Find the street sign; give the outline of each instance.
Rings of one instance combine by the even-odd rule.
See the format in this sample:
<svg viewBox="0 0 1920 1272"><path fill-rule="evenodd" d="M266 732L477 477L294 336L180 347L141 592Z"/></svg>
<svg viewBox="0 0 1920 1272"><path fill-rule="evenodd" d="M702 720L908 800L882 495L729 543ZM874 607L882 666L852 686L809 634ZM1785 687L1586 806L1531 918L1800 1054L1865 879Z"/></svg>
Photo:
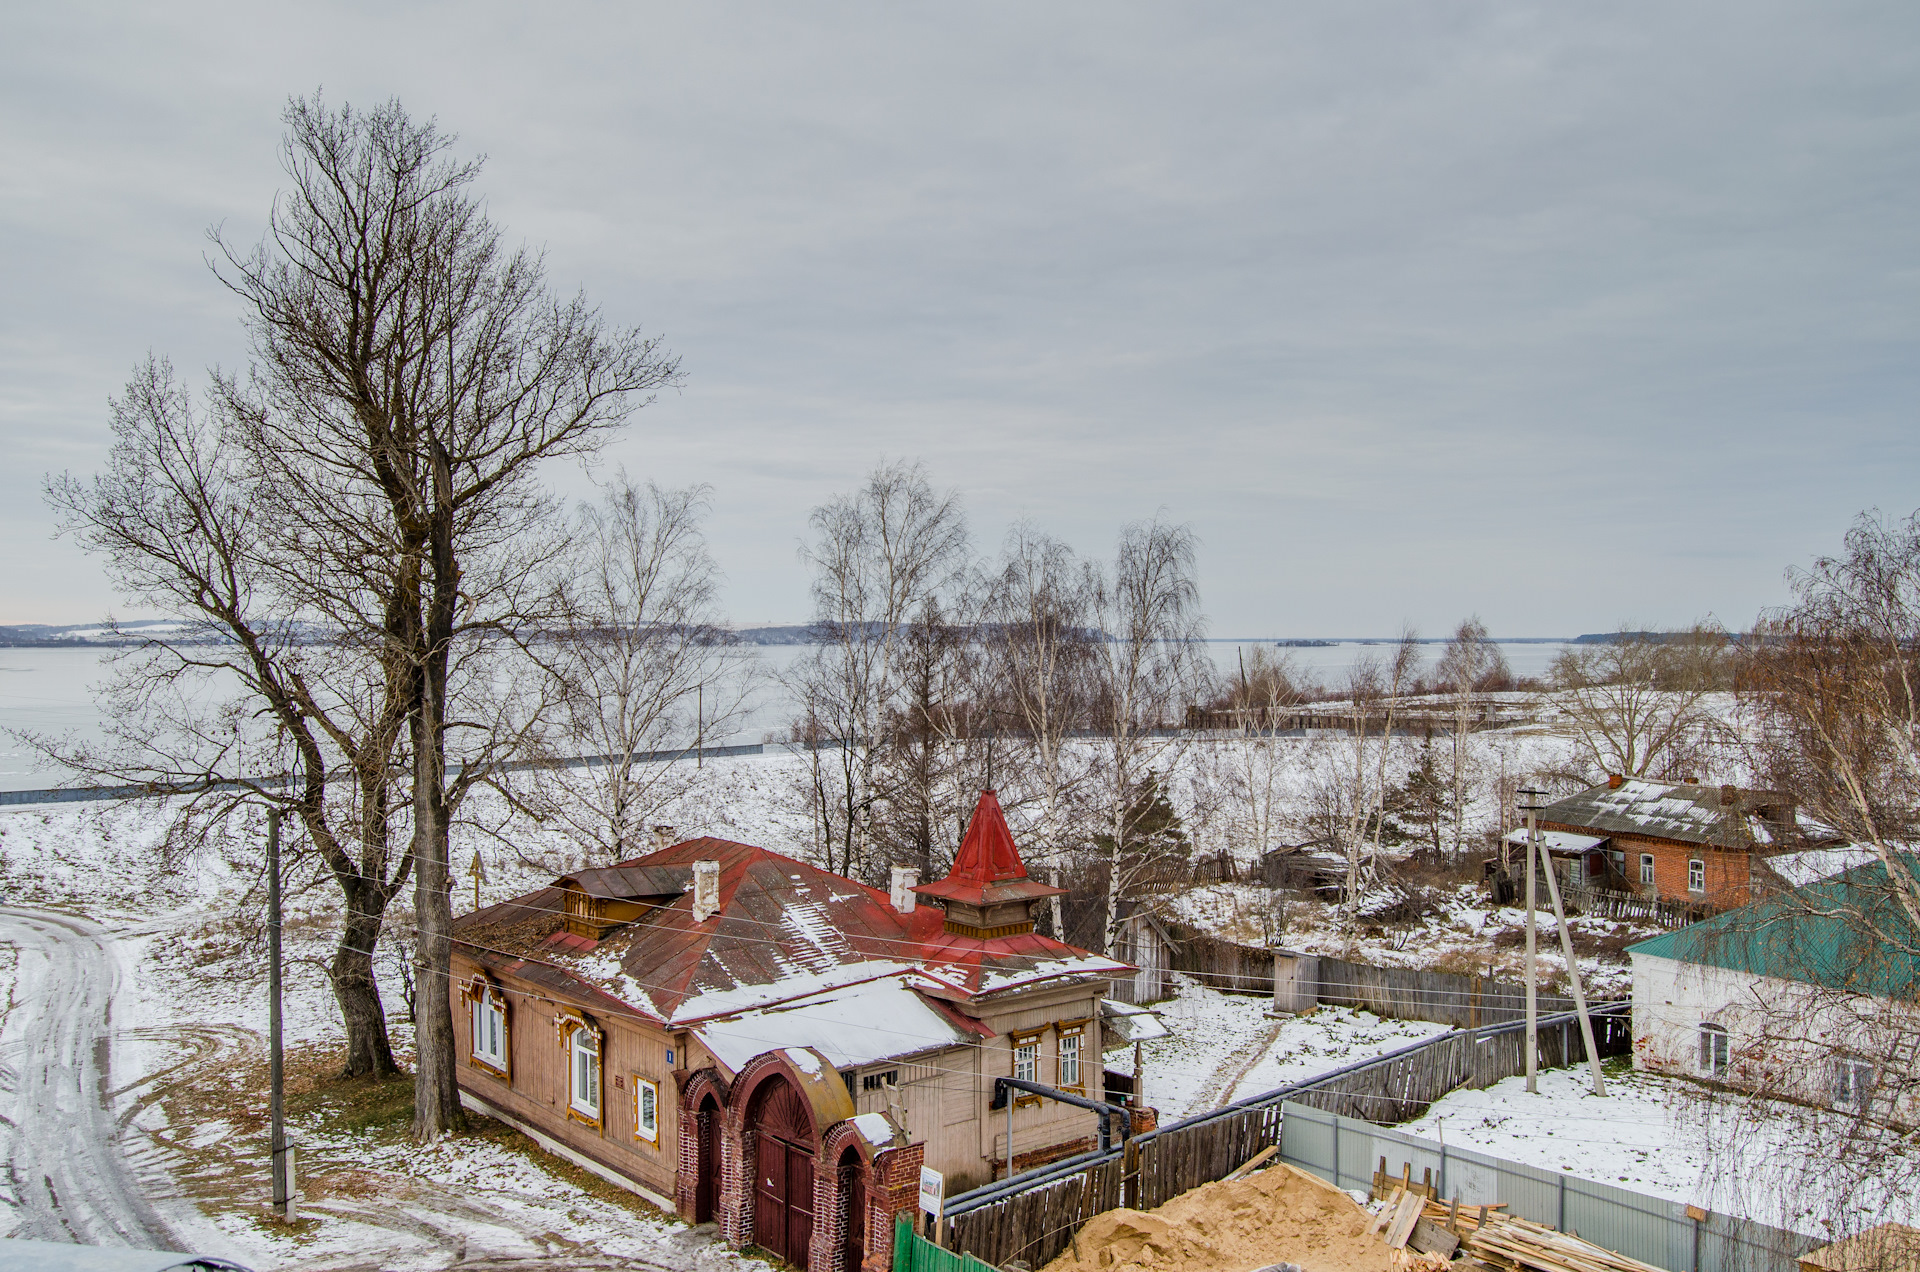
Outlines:
<svg viewBox="0 0 1920 1272"><path fill-rule="evenodd" d="M939 1218L942 1209L944 1194L944 1178L942 1172L923 1166L920 1171L919 1180L919 1210Z"/></svg>

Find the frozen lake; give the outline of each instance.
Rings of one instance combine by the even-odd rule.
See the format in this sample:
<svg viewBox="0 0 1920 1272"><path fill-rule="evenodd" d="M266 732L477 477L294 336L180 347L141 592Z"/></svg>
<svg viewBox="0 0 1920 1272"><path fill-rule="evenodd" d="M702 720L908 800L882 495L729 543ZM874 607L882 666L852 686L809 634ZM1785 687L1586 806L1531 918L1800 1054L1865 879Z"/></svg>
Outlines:
<svg viewBox="0 0 1920 1272"><path fill-rule="evenodd" d="M58 735L72 732L96 737L101 718L93 689L107 677L102 650L78 647L53 648L0 648L0 790L38 789L60 784L63 774L45 769L14 737L15 730ZM1328 646L1276 649L1323 681L1336 684L1357 660L1371 653L1384 659L1392 654L1391 642L1347 641ZM783 728L789 713L784 693L771 684L761 695L757 707L730 738L709 737L709 744L759 741L765 733ZM1516 675L1539 676L1565 645L1553 642L1500 642L1501 649ZM1208 647L1222 673L1230 674L1242 652L1257 645L1273 648L1273 641L1210 641ZM758 650L769 672L785 670L805 649L801 646L767 646ZM1430 666L1442 646L1422 645L1423 664Z"/></svg>

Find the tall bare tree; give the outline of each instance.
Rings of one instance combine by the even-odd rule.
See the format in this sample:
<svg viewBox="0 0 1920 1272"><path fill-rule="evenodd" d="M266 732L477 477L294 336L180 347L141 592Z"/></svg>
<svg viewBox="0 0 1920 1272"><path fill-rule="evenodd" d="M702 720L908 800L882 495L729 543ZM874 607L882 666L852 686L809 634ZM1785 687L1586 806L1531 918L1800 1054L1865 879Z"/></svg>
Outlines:
<svg viewBox="0 0 1920 1272"><path fill-rule="evenodd" d="M1436 679L1444 686L1448 704L1451 817L1450 854L1457 859L1462 850L1467 804L1471 795L1473 762L1470 735L1476 725L1481 695L1510 678L1506 661L1477 615L1462 620L1434 666Z"/></svg>
<svg viewBox="0 0 1920 1272"><path fill-rule="evenodd" d="M1104 637L1093 645L1094 723L1101 752L1105 901L1104 949L1111 957L1120 938L1123 909L1138 885L1161 874L1165 864L1156 852L1140 850L1142 822L1162 815L1158 781L1191 739L1183 728L1187 709L1207 697L1212 669L1201 643L1205 632L1196 574L1197 541L1190 527L1154 521L1126 525L1121 534L1112 574L1100 580L1094 607ZM1181 841L1162 837L1152 842L1171 846Z"/></svg>
<svg viewBox="0 0 1920 1272"><path fill-rule="evenodd" d="M1708 695L1730 687L1727 635L1702 623L1687 631L1670 633L1622 632L1603 642L1567 647L1557 656L1549 674L1555 703L1570 726L1584 780L1595 781L1611 773L1640 777L1675 778L1697 774L1720 729Z"/></svg>
<svg viewBox="0 0 1920 1272"><path fill-rule="evenodd" d="M110 721L104 746L71 745L63 738L34 738L37 748L82 775L186 796L181 829L218 820L243 803L270 805L289 813L342 893L345 913L328 973L346 1032L345 1076L382 1075L397 1071L373 966L384 914L412 868L405 838L408 668L357 607L378 601L374 591L334 574L299 541L277 533L282 493L267 476L271 465L251 447L255 436L216 393L211 410L197 408L166 362L150 358L112 406L113 444L104 470L87 482L66 474L46 486L63 531L102 558L118 593L143 608L192 620L183 630L143 629L140 646L118 657L104 697Z"/></svg>
<svg viewBox="0 0 1920 1272"><path fill-rule="evenodd" d="M452 138L391 102L366 113L311 100L288 106L283 161L291 187L276 201L264 239L248 250L217 237L220 276L245 305L253 375L221 386L282 502L278 531L303 544L322 568L352 573L377 560L378 641L404 676L421 1010L418 1031L414 1137L428 1143L460 1123L449 985L451 970L449 832L462 800L532 735L547 706L511 667L556 612L547 565L565 538L558 505L537 480L550 461L591 457L655 390L678 382L678 363L637 330L611 329L583 297L554 297L537 254L508 247L472 188L480 164L451 158Z"/></svg>
<svg viewBox="0 0 1920 1272"><path fill-rule="evenodd" d="M648 762L650 753L691 751L709 737L726 736L741 718L755 681L753 651L732 639L717 608L718 573L700 527L708 506L705 486L671 491L635 482L622 471L603 488L599 502L582 506L569 570L565 623L540 651L550 662L564 702L549 744L567 757L593 757L585 766L546 769L529 797L550 824L560 825L597 861L626 856L640 849L653 810L696 779L698 764Z"/></svg>
<svg viewBox="0 0 1920 1272"><path fill-rule="evenodd" d="M1089 766L1069 748L1070 733L1086 724L1091 669L1094 661L1099 587L1096 570L1077 558L1071 547L1024 522L1010 530L989 593L983 633L990 646L986 676L1006 698L1031 755L1039 809L1038 840L1031 855L1055 887L1061 885L1068 808L1086 781ZM1066 931L1060 896L1053 897L1051 915L1056 936Z"/></svg>
<svg viewBox="0 0 1920 1272"><path fill-rule="evenodd" d="M886 732L900 696L902 644L913 619L929 599L941 597L963 576L969 553L968 527L956 493L935 490L921 464L896 461L877 465L857 492L833 498L811 513L812 539L801 548L801 560L813 570L814 645L786 676L800 709L793 736L808 748L807 798L827 869L851 875L874 873L875 819L887 794L878 779Z"/></svg>

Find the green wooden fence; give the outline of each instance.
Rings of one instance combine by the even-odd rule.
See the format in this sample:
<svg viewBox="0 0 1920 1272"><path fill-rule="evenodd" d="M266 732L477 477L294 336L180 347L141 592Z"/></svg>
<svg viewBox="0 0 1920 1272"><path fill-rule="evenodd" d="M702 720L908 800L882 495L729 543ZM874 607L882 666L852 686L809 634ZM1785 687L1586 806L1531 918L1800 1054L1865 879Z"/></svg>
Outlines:
<svg viewBox="0 0 1920 1272"><path fill-rule="evenodd" d="M947 1250L920 1236L907 1216L901 1214L896 1220L893 1251L892 1272L1000 1272L997 1268L971 1255Z"/></svg>

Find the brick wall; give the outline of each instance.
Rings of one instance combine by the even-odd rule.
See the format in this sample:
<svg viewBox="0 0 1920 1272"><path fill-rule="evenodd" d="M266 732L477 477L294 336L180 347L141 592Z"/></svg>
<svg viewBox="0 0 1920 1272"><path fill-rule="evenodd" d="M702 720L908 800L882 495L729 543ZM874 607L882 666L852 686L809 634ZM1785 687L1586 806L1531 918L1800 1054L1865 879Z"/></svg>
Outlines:
<svg viewBox="0 0 1920 1272"><path fill-rule="evenodd" d="M1750 900L1750 855L1746 852L1616 836L1612 846L1625 854L1627 878L1638 887L1640 879L1640 857L1644 854L1654 857L1655 876L1654 887L1661 900L1703 902L1722 907L1740 906ZM1689 862L1695 860L1705 863L1705 889L1702 893L1689 889Z"/></svg>
<svg viewBox="0 0 1920 1272"><path fill-rule="evenodd" d="M867 1190L867 1228L864 1259L861 1272L888 1272L892 1265L892 1251L895 1217L903 1213L911 1214L917 1206L919 1172L924 1162L925 1144L916 1143L877 1152L873 1159Z"/></svg>

